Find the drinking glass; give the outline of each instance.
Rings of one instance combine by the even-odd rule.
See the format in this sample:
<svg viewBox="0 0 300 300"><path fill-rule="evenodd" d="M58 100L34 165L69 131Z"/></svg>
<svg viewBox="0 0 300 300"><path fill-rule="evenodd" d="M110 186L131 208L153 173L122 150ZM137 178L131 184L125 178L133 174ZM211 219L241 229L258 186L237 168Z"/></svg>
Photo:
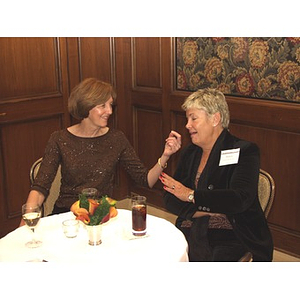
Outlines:
<svg viewBox="0 0 300 300"><path fill-rule="evenodd" d="M144 196L138 196L140 195L132 197L131 201L132 205L132 231L133 235L138 236L144 236L146 233L146 220L147 210L146 197Z"/></svg>
<svg viewBox="0 0 300 300"><path fill-rule="evenodd" d="M63 230L64 233L67 238L73 238L77 236L79 229L79 221L74 219L69 219L62 222Z"/></svg>
<svg viewBox="0 0 300 300"><path fill-rule="evenodd" d="M35 232L35 228L39 221L41 217L41 207L37 205L24 204L22 207L22 217L26 225L32 232L32 240L26 243L26 246L30 248L34 248L39 247L42 243L42 242L37 240L34 238Z"/></svg>

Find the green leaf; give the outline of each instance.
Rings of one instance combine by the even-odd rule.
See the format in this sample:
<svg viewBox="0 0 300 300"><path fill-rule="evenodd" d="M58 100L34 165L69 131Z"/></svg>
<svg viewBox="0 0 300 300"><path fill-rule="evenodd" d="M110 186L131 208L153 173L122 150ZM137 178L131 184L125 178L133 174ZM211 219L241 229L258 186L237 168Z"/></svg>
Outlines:
<svg viewBox="0 0 300 300"><path fill-rule="evenodd" d="M108 201L106 200L106 196L103 196L100 201L100 204L96 209L93 215L90 217L90 221L89 225L96 225L100 224L103 218L109 213L110 205Z"/></svg>
<svg viewBox="0 0 300 300"><path fill-rule="evenodd" d="M86 195L82 194L80 194L79 197L79 207L81 208L85 208L88 212L89 210L89 203L87 198Z"/></svg>

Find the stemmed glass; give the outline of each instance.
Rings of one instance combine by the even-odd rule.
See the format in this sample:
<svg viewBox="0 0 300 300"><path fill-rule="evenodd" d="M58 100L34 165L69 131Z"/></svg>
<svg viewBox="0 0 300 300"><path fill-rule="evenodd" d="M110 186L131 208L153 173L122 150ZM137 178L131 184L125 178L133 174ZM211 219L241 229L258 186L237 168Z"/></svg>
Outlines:
<svg viewBox="0 0 300 300"><path fill-rule="evenodd" d="M41 207L37 205L24 204L22 207L22 216L24 221L28 228L30 228L33 234L32 235L32 240L26 243L26 246L30 248L34 248L39 247L42 243L41 241L35 240L34 236L35 230L35 228L39 221L41 217Z"/></svg>

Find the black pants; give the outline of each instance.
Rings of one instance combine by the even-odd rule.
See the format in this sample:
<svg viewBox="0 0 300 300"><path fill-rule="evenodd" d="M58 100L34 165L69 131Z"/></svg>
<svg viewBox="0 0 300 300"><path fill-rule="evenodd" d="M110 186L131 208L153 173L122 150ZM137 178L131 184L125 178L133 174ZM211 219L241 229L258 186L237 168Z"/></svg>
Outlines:
<svg viewBox="0 0 300 300"><path fill-rule="evenodd" d="M189 261L196 262L196 261L211 262L231 262L238 261L247 251L239 241L234 234L233 230L223 229L209 229L208 226L209 216L199 218L195 218L191 227L189 228L183 228L178 226L185 236L188 242L189 248Z"/></svg>

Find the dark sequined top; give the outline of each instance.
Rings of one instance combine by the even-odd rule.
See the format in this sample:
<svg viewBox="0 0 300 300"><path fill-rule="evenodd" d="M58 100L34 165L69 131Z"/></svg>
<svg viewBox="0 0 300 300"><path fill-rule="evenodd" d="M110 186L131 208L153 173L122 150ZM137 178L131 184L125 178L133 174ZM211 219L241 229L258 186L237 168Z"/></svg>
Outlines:
<svg viewBox="0 0 300 300"><path fill-rule="evenodd" d="M53 132L46 147L44 157L38 173L31 189L39 191L47 198L50 188L56 174L59 164L61 164L61 171L62 177L60 195L56 202L57 207L64 207L68 208L76 201L83 188L92 187L97 188L101 195L112 195L113 185L117 165L120 163L135 182L140 185L148 187L148 183L147 178L148 170L139 159L123 132L115 129L111 129L104 135L98 137L88 138L78 137L72 134L66 129Z"/></svg>

